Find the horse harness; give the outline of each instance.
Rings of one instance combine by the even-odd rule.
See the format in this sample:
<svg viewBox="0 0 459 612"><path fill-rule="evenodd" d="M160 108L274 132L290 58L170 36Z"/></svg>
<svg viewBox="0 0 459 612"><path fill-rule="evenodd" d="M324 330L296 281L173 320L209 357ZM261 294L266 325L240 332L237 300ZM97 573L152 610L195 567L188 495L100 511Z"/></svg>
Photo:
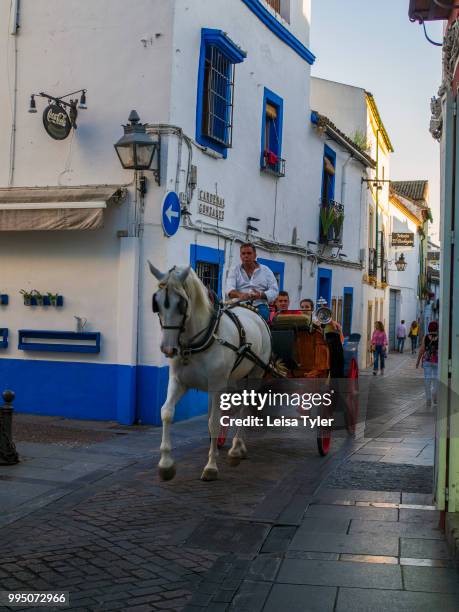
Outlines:
<svg viewBox="0 0 459 612"><path fill-rule="evenodd" d="M215 341L236 353L236 359L231 371L233 372L241 363L246 358L259 367L275 376L280 376L271 359L268 364L261 360L251 349L251 343L247 342L245 329L240 320L232 310L236 306L244 307L256 312L255 307L239 303L223 305L213 291L209 291L210 297L213 304L213 312L208 326L193 336L187 345L183 345L180 341L180 336L185 329L185 324L188 313L188 301L181 295L178 307L179 313L183 316L180 325L163 325L159 316L160 324L162 329L174 329L179 331L180 356L184 365L188 364L191 356L207 350ZM239 339L239 347L217 336L218 327L223 314L227 315L237 328ZM156 294L153 294L152 305L153 312L159 314L159 309L156 298ZM170 304L167 286L165 286L166 295L164 303L166 309ZM271 337L271 332L265 320L264 322ZM195 340L201 336L201 340Z"/></svg>

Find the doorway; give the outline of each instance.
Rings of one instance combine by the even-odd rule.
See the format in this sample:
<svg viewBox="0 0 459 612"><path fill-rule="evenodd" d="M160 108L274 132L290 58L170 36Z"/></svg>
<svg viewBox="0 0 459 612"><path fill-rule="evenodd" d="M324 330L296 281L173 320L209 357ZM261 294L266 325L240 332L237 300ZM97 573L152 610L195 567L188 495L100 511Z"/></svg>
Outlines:
<svg viewBox="0 0 459 612"><path fill-rule="evenodd" d="M396 330L399 310L400 302L400 291L398 290L390 289L389 316L389 350L395 350L396 346Z"/></svg>
<svg viewBox="0 0 459 612"><path fill-rule="evenodd" d="M367 320L367 334L366 367L372 365L373 360L373 356L371 350L371 340L373 329L373 302L368 301Z"/></svg>

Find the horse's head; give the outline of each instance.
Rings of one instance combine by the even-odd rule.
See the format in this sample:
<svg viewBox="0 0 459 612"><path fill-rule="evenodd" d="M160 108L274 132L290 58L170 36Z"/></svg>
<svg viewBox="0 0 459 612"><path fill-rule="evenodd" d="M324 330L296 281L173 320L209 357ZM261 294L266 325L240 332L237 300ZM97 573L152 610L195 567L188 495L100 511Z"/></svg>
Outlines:
<svg viewBox="0 0 459 612"><path fill-rule="evenodd" d="M174 267L166 273L162 273L148 261L151 273L158 281L158 290L154 293L152 298L153 312L157 313L159 317L162 330L162 335L160 349L167 357L171 358L177 355L180 350L180 337L185 329L186 321L189 315L189 305L190 299L185 289L184 285L191 269L190 267Z"/></svg>

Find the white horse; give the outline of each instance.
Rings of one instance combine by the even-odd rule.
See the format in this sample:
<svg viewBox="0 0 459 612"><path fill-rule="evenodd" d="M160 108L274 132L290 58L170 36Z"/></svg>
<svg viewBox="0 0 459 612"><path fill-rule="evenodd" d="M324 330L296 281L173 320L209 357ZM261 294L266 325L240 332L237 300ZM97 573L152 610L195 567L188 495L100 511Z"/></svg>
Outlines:
<svg viewBox="0 0 459 612"><path fill-rule="evenodd" d="M176 471L173 457L170 432L176 404L190 387L210 392L208 423L211 439L208 461L201 475L202 480L208 481L218 479L217 455L217 434L219 429L220 409L215 400L215 389L224 389L227 383L247 377L260 379L264 373L261 363L269 364L271 359L271 338L269 330L263 319L255 312L243 307L235 307L231 310L236 316L245 331L245 342L250 345L251 351L259 361L255 363L247 357L241 359L234 369L238 356L234 349L241 346L241 337L236 322L229 316L223 313L217 318L217 312L210 300L207 290L194 271L189 267L174 268L163 274L148 261L152 273L158 281L158 289L153 298L153 310L158 313L162 330L161 351L171 360L166 401L160 410L163 427L160 451L159 474L162 481L174 478ZM246 447L240 433L236 432L228 454L232 465L237 465L246 455ZM231 344L233 348L224 345L225 342Z"/></svg>

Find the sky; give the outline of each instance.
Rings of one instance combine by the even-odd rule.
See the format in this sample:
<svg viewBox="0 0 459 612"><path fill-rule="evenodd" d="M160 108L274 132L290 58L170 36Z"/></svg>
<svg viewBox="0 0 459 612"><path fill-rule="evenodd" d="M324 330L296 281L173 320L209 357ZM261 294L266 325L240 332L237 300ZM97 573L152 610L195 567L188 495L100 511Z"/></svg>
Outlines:
<svg viewBox="0 0 459 612"><path fill-rule="evenodd" d="M426 39L421 25L408 21L408 0L312 0L312 11L310 49L317 56L311 72L313 76L341 82L364 88L374 95L382 119L395 150L391 158L391 180L410 180L429 179L430 199L434 220L430 233L438 241L439 221L439 145L431 136L428 130L430 121L430 98L437 93L441 80L441 48L433 46ZM443 21L425 23L430 39L441 42Z"/></svg>

